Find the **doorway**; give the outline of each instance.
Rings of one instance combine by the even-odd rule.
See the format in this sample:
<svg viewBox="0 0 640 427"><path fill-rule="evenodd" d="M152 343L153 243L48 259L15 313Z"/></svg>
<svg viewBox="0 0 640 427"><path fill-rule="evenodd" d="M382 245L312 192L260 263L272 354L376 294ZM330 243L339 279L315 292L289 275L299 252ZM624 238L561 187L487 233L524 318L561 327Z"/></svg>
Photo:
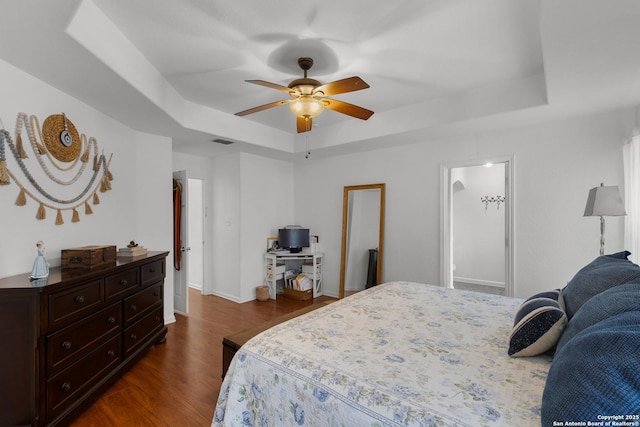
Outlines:
<svg viewBox="0 0 640 427"><path fill-rule="evenodd" d="M513 214L514 208L513 181L513 157L478 160L446 165L442 165L442 226L441 247L442 257L441 276L446 287L470 290L512 296L514 292L513 275Z"/></svg>
<svg viewBox="0 0 640 427"><path fill-rule="evenodd" d="M173 172L174 188L174 281L174 312L186 315L189 309L188 304L188 290L190 286L203 291L204 264L204 191L203 180L188 177L187 170Z"/></svg>

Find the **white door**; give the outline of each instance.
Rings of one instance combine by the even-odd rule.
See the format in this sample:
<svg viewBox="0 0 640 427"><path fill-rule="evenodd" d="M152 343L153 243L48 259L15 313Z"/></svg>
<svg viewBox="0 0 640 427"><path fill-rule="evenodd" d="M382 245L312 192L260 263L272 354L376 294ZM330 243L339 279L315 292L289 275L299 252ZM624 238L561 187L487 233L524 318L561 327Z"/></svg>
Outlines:
<svg viewBox="0 0 640 427"><path fill-rule="evenodd" d="M174 196L174 244L173 248L174 258L174 311L183 314L188 314L188 267L189 263L188 220L188 181L186 171L181 171L173 172L174 186L173 194Z"/></svg>

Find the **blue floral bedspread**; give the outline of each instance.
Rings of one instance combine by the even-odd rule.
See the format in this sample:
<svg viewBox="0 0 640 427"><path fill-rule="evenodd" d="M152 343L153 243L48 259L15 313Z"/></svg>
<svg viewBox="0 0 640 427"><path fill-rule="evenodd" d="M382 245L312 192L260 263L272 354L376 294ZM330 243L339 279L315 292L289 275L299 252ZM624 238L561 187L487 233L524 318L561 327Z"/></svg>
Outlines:
<svg viewBox="0 0 640 427"><path fill-rule="evenodd" d="M238 351L223 382L211 426L520 426L539 426L542 394L551 358L546 356L527 358L511 358L507 355L508 339L515 314L522 300L513 298L450 289L417 283L393 282L371 288L276 326L253 338Z"/></svg>

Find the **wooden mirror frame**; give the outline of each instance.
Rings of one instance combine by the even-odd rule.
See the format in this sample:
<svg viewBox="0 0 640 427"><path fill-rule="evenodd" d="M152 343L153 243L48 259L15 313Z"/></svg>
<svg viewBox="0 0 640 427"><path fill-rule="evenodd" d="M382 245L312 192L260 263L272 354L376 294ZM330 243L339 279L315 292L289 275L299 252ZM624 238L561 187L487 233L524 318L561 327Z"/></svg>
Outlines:
<svg viewBox="0 0 640 427"><path fill-rule="evenodd" d="M340 299L344 298L345 286L346 260L346 250L347 240L349 193L351 191L380 189L380 214L377 271L376 285L382 283L382 279L384 254L384 235L385 213L385 195L386 183L380 183L378 184L371 184L351 186L345 186L343 193L343 208L342 231L341 257L339 295Z"/></svg>

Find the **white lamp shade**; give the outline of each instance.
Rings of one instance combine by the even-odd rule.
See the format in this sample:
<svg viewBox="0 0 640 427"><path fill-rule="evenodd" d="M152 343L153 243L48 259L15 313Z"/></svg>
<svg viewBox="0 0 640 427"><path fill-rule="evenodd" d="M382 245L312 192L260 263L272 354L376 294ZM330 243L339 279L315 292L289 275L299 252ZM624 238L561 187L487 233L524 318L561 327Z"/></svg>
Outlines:
<svg viewBox="0 0 640 427"><path fill-rule="evenodd" d="M585 207L584 216L624 216L626 213L620 192L618 186L602 186L592 188L589 192L587 202Z"/></svg>

